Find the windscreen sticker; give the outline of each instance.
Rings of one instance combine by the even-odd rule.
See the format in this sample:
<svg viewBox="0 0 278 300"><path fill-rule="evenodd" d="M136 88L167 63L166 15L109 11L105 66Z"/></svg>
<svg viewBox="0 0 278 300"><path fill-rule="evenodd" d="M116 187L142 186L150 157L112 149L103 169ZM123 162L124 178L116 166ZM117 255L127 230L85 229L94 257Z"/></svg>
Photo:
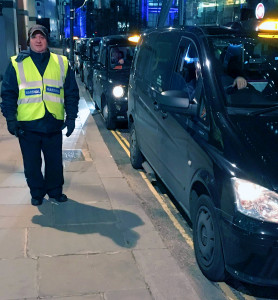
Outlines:
<svg viewBox="0 0 278 300"><path fill-rule="evenodd" d="M264 90L268 83L267 81L261 81L263 82L255 81L248 81L248 83L254 87L254 88L260 92L262 92Z"/></svg>
<svg viewBox="0 0 278 300"><path fill-rule="evenodd" d="M162 79L160 74L157 78L157 85L161 86L162 84Z"/></svg>
<svg viewBox="0 0 278 300"><path fill-rule="evenodd" d="M47 86L46 87L46 92L52 93L60 95L60 88L53 87Z"/></svg>
<svg viewBox="0 0 278 300"><path fill-rule="evenodd" d="M29 96L41 94L41 90L40 88L36 88L34 89L25 89L25 96Z"/></svg>

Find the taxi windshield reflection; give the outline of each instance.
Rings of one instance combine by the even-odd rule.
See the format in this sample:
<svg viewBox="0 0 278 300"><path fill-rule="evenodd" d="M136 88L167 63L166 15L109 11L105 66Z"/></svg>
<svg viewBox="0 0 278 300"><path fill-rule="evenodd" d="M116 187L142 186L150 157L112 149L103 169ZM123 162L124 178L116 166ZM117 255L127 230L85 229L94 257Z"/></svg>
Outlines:
<svg viewBox="0 0 278 300"><path fill-rule="evenodd" d="M240 107L266 107L278 104L278 75L277 71L278 63L278 39L269 39L257 37L229 37L225 36L221 37L217 36L210 39L213 52L216 62L219 67L217 69L221 85L225 93L227 106ZM235 81L239 79L243 80L240 87Z"/></svg>

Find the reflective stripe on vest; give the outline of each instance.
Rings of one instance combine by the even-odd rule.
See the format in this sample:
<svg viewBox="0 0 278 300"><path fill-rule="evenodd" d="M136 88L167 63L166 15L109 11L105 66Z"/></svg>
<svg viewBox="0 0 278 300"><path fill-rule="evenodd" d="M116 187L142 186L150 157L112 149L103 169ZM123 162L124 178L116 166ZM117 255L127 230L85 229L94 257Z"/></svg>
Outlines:
<svg viewBox="0 0 278 300"><path fill-rule="evenodd" d="M50 113L57 119L62 120L64 119L64 91L63 87L68 68L68 62L66 57L50 53L49 61L42 78L31 57L28 57L21 62L15 62L16 56L12 57L11 60L16 72L19 90L17 116L18 121L29 121L39 119L43 117L45 113L45 106Z"/></svg>

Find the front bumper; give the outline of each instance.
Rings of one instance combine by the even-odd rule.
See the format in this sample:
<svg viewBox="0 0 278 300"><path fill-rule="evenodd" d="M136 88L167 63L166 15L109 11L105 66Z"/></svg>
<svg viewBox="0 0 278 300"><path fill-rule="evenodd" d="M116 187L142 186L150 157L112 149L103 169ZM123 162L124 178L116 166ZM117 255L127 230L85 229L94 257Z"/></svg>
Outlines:
<svg viewBox="0 0 278 300"><path fill-rule="evenodd" d="M233 218L229 217L222 212L219 215L221 236L226 267L226 270L234 277L240 280L253 284L267 286L278 286L278 224L274 223L264 222L239 214Z"/></svg>
<svg viewBox="0 0 278 300"><path fill-rule="evenodd" d="M121 120L125 121L127 120L127 116L128 102L126 98L119 99L111 98L109 102L110 102L110 107L113 118L114 119L119 121Z"/></svg>

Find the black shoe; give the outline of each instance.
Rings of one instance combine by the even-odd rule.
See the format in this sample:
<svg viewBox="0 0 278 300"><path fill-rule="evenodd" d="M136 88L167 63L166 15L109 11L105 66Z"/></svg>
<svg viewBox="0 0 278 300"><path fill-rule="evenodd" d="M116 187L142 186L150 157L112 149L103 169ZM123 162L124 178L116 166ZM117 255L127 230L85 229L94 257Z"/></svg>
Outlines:
<svg viewBox="0 0 278 300"><path fill-rule="evenodd" d="M68 199L66 195L64 194L61 195L56 197L52 197L58 202L66 202Z"/></svg>
<svg viewBox="0 0 278 300"><path fill-rule="evenodd" d="M38 206L42 204L43 200L44 199L41 199L31 198L31 204L34 206Z"/></svg>

